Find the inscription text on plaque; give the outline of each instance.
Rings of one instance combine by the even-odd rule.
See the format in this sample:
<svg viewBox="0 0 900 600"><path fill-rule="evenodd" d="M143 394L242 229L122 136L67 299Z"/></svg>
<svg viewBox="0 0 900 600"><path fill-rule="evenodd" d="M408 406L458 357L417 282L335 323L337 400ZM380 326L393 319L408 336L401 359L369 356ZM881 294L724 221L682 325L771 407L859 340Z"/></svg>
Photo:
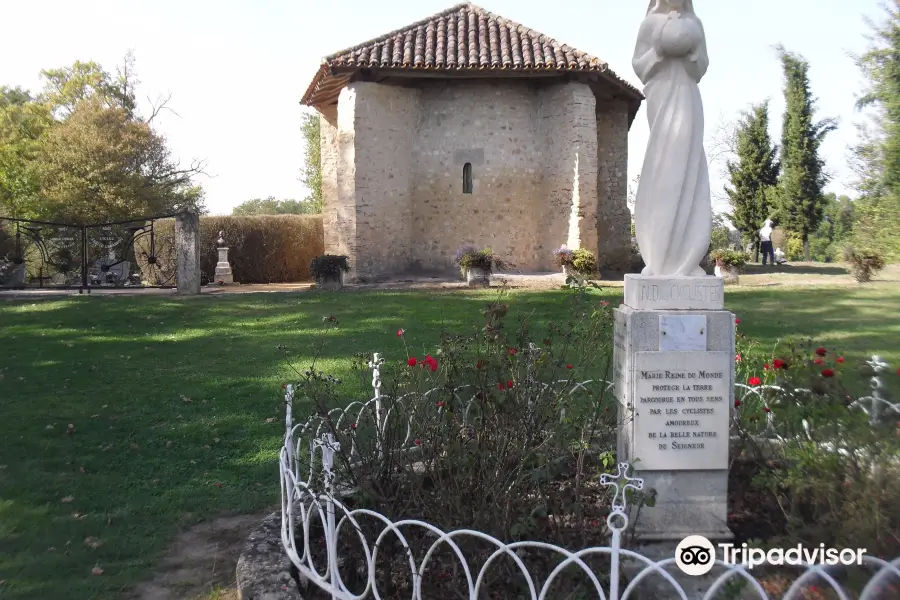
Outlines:
<svg viewBox="0 0 900 600"><path fill-rule="evenodd" d="M694 352L638 352L634 354L634 367L632 377L634 428L632 456L640 460L635 465L635 470L728 470L730 410L733 402L732 375L735 361L730 353L718 351L698 351Z"/></svg>

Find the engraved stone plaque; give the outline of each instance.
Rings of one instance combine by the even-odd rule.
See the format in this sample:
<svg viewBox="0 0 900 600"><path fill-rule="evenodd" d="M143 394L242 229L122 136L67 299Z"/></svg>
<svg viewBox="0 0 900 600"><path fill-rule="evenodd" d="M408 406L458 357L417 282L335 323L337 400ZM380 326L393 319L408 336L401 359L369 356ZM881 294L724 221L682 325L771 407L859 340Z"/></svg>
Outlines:
<svg viewBox="0 0 900 600"><path fill-rule="evenodd" d="M640 460L635 465L635 470L711 470L728 469L730 408L732 403L731 374L733 367L733 356L726 352L638 352L634 354L633 393L634 420L633 457Z"/></svg>

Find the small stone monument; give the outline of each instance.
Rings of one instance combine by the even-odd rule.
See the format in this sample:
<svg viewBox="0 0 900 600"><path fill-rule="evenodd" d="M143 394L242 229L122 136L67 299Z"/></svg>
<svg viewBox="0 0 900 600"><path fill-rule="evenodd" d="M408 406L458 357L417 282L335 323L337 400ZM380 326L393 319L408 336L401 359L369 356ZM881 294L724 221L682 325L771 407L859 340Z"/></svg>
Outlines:
<svg viewBox="0 0 900 600"><path fill-rule="evenodd" d="M232 271L228 258L229 247L225 246L223 231L219 231L219 237L217 241L218 249L218 261L215 270L215 282L221 282L226 285L234 283Z"/></svg>
<svg viewBox="0 0 900 600"><path fill-rule="evenodd" d="M657 491L655 507L644 507L633 528L643 554L656 560L674 557L677 544L688 535L702 535L714 545L734 538L726 523L729 456L729 429L734 387L734 315L724 309L724 283L721 277L708 276L700 266L710 243L712 216L707 159L703 148L704 118L698 84L709 66L704 31L690 0L652 0L639 32L632 66L645 86L650 135L635 204L635 233L646 266L640 275L625 276L625 302L615 311L614 380L619 409L618 460L631 462L647 488ZM701 583L696 577L690 586Z"/></svg>

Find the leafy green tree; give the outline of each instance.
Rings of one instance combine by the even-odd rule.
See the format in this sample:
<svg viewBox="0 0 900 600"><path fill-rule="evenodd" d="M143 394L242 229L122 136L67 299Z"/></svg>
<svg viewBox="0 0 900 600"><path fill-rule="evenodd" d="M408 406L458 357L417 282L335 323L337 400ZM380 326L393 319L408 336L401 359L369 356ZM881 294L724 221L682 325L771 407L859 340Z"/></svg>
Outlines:
<svg viewBox="0 0 900 600"><path fill-rule="evenodd" d="M827 262L832 262L841 258L843 246L848 243L852 234L855 217L855 207L853 202L846 194L838 197L833 193L828 193L824 195L823 217L818 228L810 237L810 248L811 258L816 261Z"/></svg>
<svg viewBox="0 0 900 600"><path fill-rule="evenodd" d="M777 220L787 232L794 234L802 240L804 257L810 260L809 237L817 228L822 217L823 203L823 189L828 180L824 162L819 155L819 149L826 135L837 127L833 119L814 121L815 103L810 87L808 62L801 56L789 52L781 45L777 49L784 73L786 109L783 122L781 152L781 172L777 196Z"/></svg>
<svg viewBox="0 0 900 600"><path fill-rule="evenodd" d="M303 113L301 131L304 138L306 148L304 162L301 172L301 180L310 192L305 201L311 206L314 213L322 213L322 179L320 133L320 119L318 113Z"/></svg>
<svg viewBox="0 0 900 600"><path fill-rule="evenodd" d="M777 156L777 148L771 141L768 130L769 125L768 102L752 105L742 116L735 133L736 161L728 161L726 165L731 185L724 188L733 210L727 216L736 229L747 239L754 242L754 261L758 260L759 240L756 234L763 224L772 214L770 203L772 191L777 184L780 166Z"/></svg>
<svg viewBox="0 0 900 600"><path fill-rule="evenodd" d="M855 59L868 84L857 103L858 109L870 109L871 117L869 125L860 127L858 144L851 150L851 163L858 178L856 187L861 196L854 205L855 219L853 241L858 247L867 247L880 251L888 261L900 260L900 193L900 0L894 0L885 10L882 20L878 22L871 21L870 49Z"/></svg>
<svg viewBox="0 0 900 600"><path fill-rule="evenodd" d="M163 138L152 129L152 120L166 105L165 101L154 105L149 118L142 118L136 111L136 81L133 57L129 53L114 75L107 72L96 62L76 62L70 67L41 71L45 86L37 97L19 88L0 88L0 211L20 217L78 223L136 218L172 212L182 207L203 208L203 192L192 179L203 172L203 162L196 161L184 169L172 158Z"/></svg>
<svg viewBox="0 0 900 600"><path fill-rule="evenodd" d="M232 214L236 216L273 215L286 214L316 214L321 211L310 200L300 201L291 199L285 200L277 200L271 196L265 199L253 199L242 203L233 209Z"/></svg>
<svg viewBox="0 0 900 600"><path fill-rule="evenodd" d="M718 250L723 250L730 249L732 245L731 236L731 231L725 221L726 214L716 213L713 218L711 233L710 252Z"/></svg>
<svg viewBox="0 0 900 600"><path fill-rule="evenodd" d="M192 177L199 171L197 166L182 169L174 162L163 138L154 132L148 123L131 118L125 109L108 107L96 99L90 98L79 102L65 120L53 126L46 134L38 160L38 169L43 200L37 212L40 219L80 223L120 220L169 213L183 207L202 208L202 193L192 184Z"/></svg>
<svg viewBox="0 0 900 600"><path fill-rule="evenodd" d="M45 84L40 99L49 106L56 118L63 119L72 114L80 102L91 98L107 108L119 108L125 111L129 117L136 117L136 87L138 83L134 76L134 55L129 51L115 75L108 73L97 63L92 61L86 62L76 61L72 66L45 70L40 73Z"/></svg>

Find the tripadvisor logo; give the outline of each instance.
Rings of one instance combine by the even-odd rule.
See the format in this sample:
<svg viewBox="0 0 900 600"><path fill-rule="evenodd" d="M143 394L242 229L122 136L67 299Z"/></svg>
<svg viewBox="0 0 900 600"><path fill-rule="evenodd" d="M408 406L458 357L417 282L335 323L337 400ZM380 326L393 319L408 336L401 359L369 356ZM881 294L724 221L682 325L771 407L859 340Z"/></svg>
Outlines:
<svg viewBox="0 0 900 600"><path fill-rule="evenodd" d="M697 535L692 535L683 539L675 549L675 561L680 570L688 575L695 576L704 575L710 571L714 565L716 557L714 545L707 538Z"/></svg>
<svg viewBox="0 0 900 600"><path fill-rule="evenodd" d="M750 547L745 543L738 547L733 544L717 544L722 551L724 566L743 565L750 569L765 564L777 566L786 565L794 566L823 565L862 565L866 549L846 549L826 548L823 543L816 547L806 548L802 544L788 548L775 548L767 550ZM683 539L675 549L675 562L681 571L688 575L699 576L707 574L716 563L716 548L709 539L698 535L692 535Z"/></svg>

